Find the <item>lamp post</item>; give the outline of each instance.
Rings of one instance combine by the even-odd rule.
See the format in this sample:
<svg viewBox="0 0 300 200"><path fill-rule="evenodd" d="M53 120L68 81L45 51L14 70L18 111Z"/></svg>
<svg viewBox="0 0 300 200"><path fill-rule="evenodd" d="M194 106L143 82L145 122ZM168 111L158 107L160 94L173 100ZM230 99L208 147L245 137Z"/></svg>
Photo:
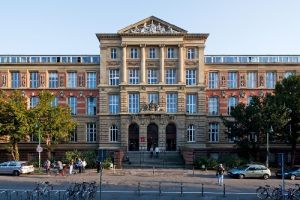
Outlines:
<svg viewBox="0 0 300 200"><path fill-rule="evenodd" d="M266 167L269 167L269 133L273 133L273 129L271 125L270 130L267 131L267 147L266 162Z"/></svg>

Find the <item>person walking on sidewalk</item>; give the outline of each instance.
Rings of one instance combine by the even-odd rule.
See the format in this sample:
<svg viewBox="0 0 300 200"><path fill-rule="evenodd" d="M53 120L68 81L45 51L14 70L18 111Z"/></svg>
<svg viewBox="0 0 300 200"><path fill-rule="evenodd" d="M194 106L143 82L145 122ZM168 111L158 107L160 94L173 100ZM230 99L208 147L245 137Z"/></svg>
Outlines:
<svg viewBox="0 0 300 200"><path fill-rule="evenodd" d="M218 180L218 185L222 186L223 184L224 174L225 170L222 164L218 164L220 165L217 167L216 175Z"/></svg>

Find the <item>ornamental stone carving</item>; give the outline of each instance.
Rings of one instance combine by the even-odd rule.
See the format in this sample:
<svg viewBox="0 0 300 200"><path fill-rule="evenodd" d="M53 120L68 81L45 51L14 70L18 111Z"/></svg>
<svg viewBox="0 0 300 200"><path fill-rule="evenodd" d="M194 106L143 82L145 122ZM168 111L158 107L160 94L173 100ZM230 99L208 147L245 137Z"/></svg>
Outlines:
<svg viewBox="0 0 300 200"><path fill-rule="evenodd" d="M1 79L2 87L6 87L7 85L7 74L2 74Z"/></svg>
<svg viewBox="0 0 300 200"><path fill-rule="evenodd" d="M147 61L147 66L151 67L160 66L160 63L158 62L152 62L154 61L150 62L152 61Z"/></svg>
<svg viewBox="0 0 300 200"><path fill-rule="evenodd" d="M152 100L149 104L144 103L141 107L141 108L140 112L144 112L148 111L155 112L161 112L162 110L162 108L158 105L160 104L155 103L154 104Z"/></svg>
<svg viewBox="0 0 300 200"><path fill-rule="evenodd" d="M107 65L110 66L115 66L120 65L120 61L107 61Z"/></svg>
<svg viewBox="0 0 300 200"><path fill-rule="evenodd" d="M128 64L126 65L131 66L140 66L141 63L138 61L130 61L126 63Z"/></svg>
<svg viewBox="0 0 300 200"><path fill-rule="evenodd" d="M21 87L26 87L26 74L24 73L22 73L21 78Z"/></svg>
<svg viewBox="0 0 300 200"><path fill-rule="evenodd" d="M190 66L197 65L198 65L199 61L195 61L187 60L186 59L185 64Z"/></svg>
<svg viewBox="0 0 300 200"><path fill-rule="evenodd" d="M127 33L179 33L179 32L175 30L170 26L161 25L160 23L155 24L152 19L151 24L144 23L144 25L142 26L133 28L127 31Z"/></svg>

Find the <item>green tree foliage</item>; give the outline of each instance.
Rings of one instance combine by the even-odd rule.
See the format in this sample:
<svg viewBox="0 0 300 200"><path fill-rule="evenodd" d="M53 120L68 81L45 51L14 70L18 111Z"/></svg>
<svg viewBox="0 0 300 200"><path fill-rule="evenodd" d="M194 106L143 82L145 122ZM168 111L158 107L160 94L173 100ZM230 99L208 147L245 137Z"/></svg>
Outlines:
<svg viewBox="0 0 300 200"><path fill-rule="evenodd" d="M1 90L0 97L0 134L8 136L8 149L11 155L14 160L19 160L19 154L18 143L23 140L26 140L28 134L30 129L30 116L27 107L27 103L26 98L22 95L20 91L14 91L9 95Z"/></svg>
<svg viewBox="0 0 300 200"><path fill-rule="evenodd" d="M42 142L46 144L47 155L50 160L52 150L57 143L69 140L71 131L73 131L76 126L76 122L72 118L69 107L57 106L57 107L50 105L54 97L50 92L46 91L39 92L39 102L35 108L31 109L31 132L36 134L37 138L40 137Z"/></svg>

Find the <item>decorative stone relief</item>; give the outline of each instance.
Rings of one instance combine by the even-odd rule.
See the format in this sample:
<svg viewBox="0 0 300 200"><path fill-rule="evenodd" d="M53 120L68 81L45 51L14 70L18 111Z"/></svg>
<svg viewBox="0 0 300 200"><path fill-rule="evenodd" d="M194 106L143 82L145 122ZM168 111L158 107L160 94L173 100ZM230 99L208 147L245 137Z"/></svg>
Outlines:
<svg viewBox="0 0 300 200"><path fill-rule="evenodd" d="M239 94L241 98L244 98L245 96L245 91L240 91Z"/></svg>
<svg viewBox="0 0 300 200"><path fill-rule="evenodd" d="M242 75L240 77L240 85L241 87L245 87L245 77L246 76Z"/></svg>
<svg viewBox="0 0 300 200"><path fill-rule="evenodd" d="M27 74L23 73L21 75L21 87L26 87L26 75Z"/></svg>
<svg viewBox="0 0 300 200"><path fill-rule="evenodd" d="M64 87L65 86L64 82L65 84L65 79L63 75L60 75L59 78L59 87Z"/></svg>
<svg viewBox="0 0 300 200"><path fill-rule="evenodd" d="M79 88L80 87L84 87L84 78L83 74L79 74L78 77Z"/></svg>
<svg viewBox="0 0 300 200"><path fill-rule="evenodd" d="M261 97L264 97L264 92L261 90L259 93L260 98Z"/></svg>
<svg viewBox="0 0 300 200"><path fill-rule="evenodd" d="M222 90L221 93L222 98L225 98L226 96L226 91Z"/></svg>
<svg viewBox="0 0 300 200"><path fill-rule="evenodd" d="M259 77L259 86L263 87L264 85L264 77L265 76L261 75Z"/></svg>
<svg viewBox="0 0 300 200"><path fill-rule="evenodd" d="M195 61L187 60L186 59L185 64L190 66L197 65L198 65L199 61Z"/></svg>
<svg viewBox="0 0 300 200"><path fill-rule="evenodd" d="M44 74L40 74L40 85L41 87L45 87L45 74L43 73Z"/></svg>
<svg viewBox="0 0 300 200"><path fill-rule="evenodd" d="M137 61L130 61L126 63L128 64L126 65L131 66L140 66L141 63Z"/></svg>
<svg viewBox="0 0 300 200"><path fill-rule="evenodd" d="M226 86L226 80L225 76L222 75L221 78L221 86L224 86L222 87Z"/></svg>
<svg viewBox="0 0 300 200"><path fill-rule="evenodd" d="M144 25L142 26L133 28L127 31L127 33L179 33L179 32L175 30L170 26L161 25L160 23L154 23L153 19L150 24L144 23Z"/></svg>
<svg viewBox="0 0 300 200"><path fill-rule="evenodd" d="M107 65L110 66L116 66L120 65L120 61L107 61Z"/></svg>
<svg viewBox="0 0 300 200"><path fill-rule="evenodd" d="M177 62L173 62L167 61L165 62L165 66L176 66L177 64Z"/></svg>
<svg viewBox="0 0 300 200"><path fill-rule="evenodd" d="M2 74L1 79L1 81L2 87L6 87L7 85L7 74Z"/></svg>
<svg viewBox="0 0 300 200"><path fill-rule="evenodd" d="M147 66L152 67L160 66L160 63L158 62L153 62L147 61Z"/></svg>

